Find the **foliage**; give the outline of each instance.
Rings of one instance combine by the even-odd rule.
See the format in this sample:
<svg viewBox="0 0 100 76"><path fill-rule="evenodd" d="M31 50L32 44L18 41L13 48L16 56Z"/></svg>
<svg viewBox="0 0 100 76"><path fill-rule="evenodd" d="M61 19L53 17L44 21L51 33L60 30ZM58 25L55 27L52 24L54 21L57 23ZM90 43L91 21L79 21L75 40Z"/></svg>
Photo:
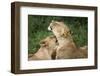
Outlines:
<svg viewBox="0 0 100 76"><path fill-rule="evenodd" d="M72 35L75 42L77 46L82 46L87 45L88 38L87 36L88 28L87 24L88 24L87 20L89 20L85 17L70 17L56 16L48 16L34 15L29 15L28 18L28 49L29 53L33 53L37 51L38 50L40 46L39 45L40 40L41 40L50 35L53 34L53 33L47 30L47 29L49 25L52 20L62 21L67 25L68 25L71 30L73 33Z"/></svg>

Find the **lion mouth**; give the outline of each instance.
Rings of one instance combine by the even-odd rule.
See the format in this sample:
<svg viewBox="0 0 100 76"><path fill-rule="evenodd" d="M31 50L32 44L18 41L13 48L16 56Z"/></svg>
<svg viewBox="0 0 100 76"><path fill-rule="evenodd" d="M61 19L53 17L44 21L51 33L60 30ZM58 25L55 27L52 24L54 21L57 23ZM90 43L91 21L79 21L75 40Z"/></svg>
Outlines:
<svg viewBox="0 0 100 76"><path fill-rule="evenodd" d="M48 30L51 31L52 31L52 29L49 25Z"/></svg>

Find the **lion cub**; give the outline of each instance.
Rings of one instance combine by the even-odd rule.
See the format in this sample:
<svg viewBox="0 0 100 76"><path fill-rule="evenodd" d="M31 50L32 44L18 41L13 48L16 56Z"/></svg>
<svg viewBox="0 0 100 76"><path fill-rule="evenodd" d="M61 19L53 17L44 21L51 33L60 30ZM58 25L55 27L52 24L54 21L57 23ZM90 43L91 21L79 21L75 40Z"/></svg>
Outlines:
<svg viewBox="0 0 100 76"><path fill-rule="evenodd" d="M48 29L49 30L51 30L56 37L58 41L59 44L56 51L56 59L70 59L83 58L87 58L87 46L85 47L77 47L74 42L71 35L70 28L69 30L68 26L66 26L63 22L53 21L52 21L49 26Z"/></svg>
<svg viewBox="0 0 100 76"><path fill-rule="evenodd" d="M54 57L55 57L55 53L57 53L55 52L56 51L56 46L57 46L57 40L55 36L48 36L48 37L46 37L45 39L41 40L41 42L40 42L40 49L35 54L31 55L31 57L29 57L29 60L51 60L51 59L55 59ZM55 53L54 53L55 52Z"/></svg>

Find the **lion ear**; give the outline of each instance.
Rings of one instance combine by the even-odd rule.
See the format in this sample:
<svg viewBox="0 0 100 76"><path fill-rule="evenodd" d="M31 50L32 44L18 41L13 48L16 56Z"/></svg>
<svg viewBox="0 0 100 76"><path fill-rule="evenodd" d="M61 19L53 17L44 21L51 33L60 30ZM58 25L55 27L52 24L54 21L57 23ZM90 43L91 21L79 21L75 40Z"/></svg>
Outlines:
<svg viewBox="0 0 100 76"><path fill-rule="evenodd" d="M70 30L69 32L72 36L73 35L73 31Z"/></svg>
<svg viewBox="0 0 100 76"><path fill-rule="evenodd" d="M66 38L67 36L67 32L64 28L62 31L62 36Z"/></svg>
<svg viewBox="0 0 100 76"><path fill-rule="evenodd" d="M41 42L40 40L40 46L46 46L47 45L46 41L42 40Z"/></svg>
<svg viewBox="0 0 100 76"><path fill-rule="evenodd" d="M54 20L50 21L53 22L54 22Z"/></svg>
<svg viewBox="0 0 100 76"><path fill-rule="evenodd" d="M66 32L64 32L63 35L63 37L67 38L66 37L68 36Z"/></svg>
<svg viewBox="0 0 100 76"><path fill-rule="evenodd" d="M64 35L62 36L66 38L67 37L71 35L73 33L70 31L66 31L66 30L65 28L62 35Z"/></svg>

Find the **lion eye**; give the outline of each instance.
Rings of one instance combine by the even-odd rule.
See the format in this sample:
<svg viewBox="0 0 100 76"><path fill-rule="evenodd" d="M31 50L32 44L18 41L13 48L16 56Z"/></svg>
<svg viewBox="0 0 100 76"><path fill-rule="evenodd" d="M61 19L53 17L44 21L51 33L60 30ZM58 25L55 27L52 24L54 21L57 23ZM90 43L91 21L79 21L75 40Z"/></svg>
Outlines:
<svg viewBox="0 0 100 76"><path fill-rule="evenodd" d="M53 22L54 26L55 26L59 24L55 22L54 24Z"/></svg>
<svg viewBox="0 0 100 76"><path fill-rule="evenodd" d="M58 43L58 40L56 38L56 43Z"/></svg>
<svg viewBox="0 0 100 76"><path fill-rule="evenodd" d="M41 41L40 44L45 44L45 41Z"/></svg>

